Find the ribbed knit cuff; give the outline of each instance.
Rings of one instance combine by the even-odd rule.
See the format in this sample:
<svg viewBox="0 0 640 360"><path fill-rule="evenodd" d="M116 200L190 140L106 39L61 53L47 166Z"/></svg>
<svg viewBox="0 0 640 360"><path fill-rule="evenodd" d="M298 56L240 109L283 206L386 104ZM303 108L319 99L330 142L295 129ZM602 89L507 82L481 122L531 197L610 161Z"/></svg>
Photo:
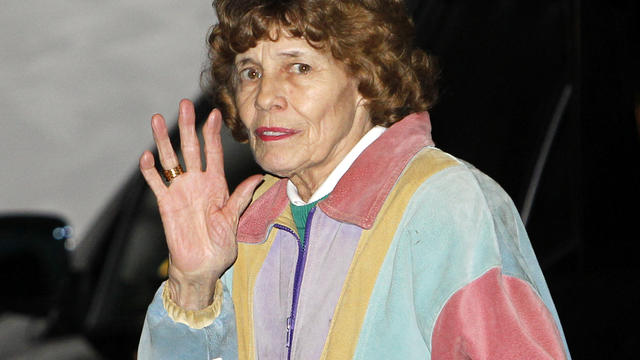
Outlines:
<svg viewBox="0 0 640 360"><path fill-rule="evenodd" d="M222 281L218 279L215 286L214 298L212 304L205 308L200 310L187 310L182 308L171 299L167 284L165 283L162 295L163 303L164 307L170 318L176 322L182 323L194 329L201 329L211 324L220 313L222 307L223 297L223 286Z"/></svg>

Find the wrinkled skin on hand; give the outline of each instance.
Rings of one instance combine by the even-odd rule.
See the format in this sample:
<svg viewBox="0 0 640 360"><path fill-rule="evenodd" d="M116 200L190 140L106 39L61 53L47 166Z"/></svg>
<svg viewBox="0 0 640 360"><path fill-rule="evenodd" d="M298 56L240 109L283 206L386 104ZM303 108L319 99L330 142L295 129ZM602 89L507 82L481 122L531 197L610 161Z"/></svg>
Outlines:
<svg viewBox="0 0 640 360"><path fill-rule="evenodd" d="M225 270L233 264L237 256L236 234L240 215L250 202L252 194L262 179L261 175L251 176L239 185L233 194L229 194L223 166L223 153L220 135L222 120L220 112L216 109L211 112L203 128L206 169L202 168L200 146L195 127L195 113L193 103L188 100L181 100L178 123L180 132L181 150L187 170L176 178L167 187L156 169L153 154L145 150L140 159L140 169L146 181L156 196L168 246L170 259L168 286L172 300L187 310L200 310L212 302L216 282ZM162 167L167 170L178 166L179 160L169 140L167 127L163 117L157 114L152 117L151 124Z"/></svg>

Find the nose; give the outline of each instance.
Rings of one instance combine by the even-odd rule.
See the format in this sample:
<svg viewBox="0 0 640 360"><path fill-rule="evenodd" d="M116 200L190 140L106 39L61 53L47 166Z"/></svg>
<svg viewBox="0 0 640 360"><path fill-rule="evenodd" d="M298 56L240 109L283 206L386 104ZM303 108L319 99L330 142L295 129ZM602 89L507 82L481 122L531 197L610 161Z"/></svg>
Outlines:
<svg viewBox="0 0 640 360"><path fill-rule="evenodd" d="M256 109L268 112L285 110L287 107L287 100L284 91L285 89L282 81L280 81L277 74L265 74L261 77L258 91L255 102Z"/></svg>

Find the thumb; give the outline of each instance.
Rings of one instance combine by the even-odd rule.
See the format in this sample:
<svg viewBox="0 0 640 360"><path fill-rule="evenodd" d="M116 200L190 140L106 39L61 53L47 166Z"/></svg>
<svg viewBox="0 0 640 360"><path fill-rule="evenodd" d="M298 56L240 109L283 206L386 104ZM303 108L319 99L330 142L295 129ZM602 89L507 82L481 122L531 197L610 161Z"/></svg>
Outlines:
<svg viewBox="0 0 640 360"><path fill-rule="evenodd" d="M226 205L226 209L235 221L233 222L237 225L239 217L249 204L251 200L253 193L257 187L263 180L263 175L253 175L242 182L231 195Z"/></svg>

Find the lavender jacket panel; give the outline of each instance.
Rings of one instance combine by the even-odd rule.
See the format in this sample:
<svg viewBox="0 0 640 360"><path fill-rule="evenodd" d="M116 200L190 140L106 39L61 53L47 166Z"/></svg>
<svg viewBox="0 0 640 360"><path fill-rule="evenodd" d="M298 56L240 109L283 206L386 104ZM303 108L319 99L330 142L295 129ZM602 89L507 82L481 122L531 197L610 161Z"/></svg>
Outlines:
<svg viewBox="0 0 640 360"><path fill-rule="evenodd" d="M292 352L292 359L318 359L322 352L336 305L362 231L358 226L339 222L330 218L317 208L310 223L310 236L307 240L307 256L299 294L299 303L296 314ZM286 341L287 327L287 318L291 315L295 269L298 256L298 239L293 232L272 227L272 231L279 231L259 273L256 281L253 306L257 359L287 359Z"/></svg>

